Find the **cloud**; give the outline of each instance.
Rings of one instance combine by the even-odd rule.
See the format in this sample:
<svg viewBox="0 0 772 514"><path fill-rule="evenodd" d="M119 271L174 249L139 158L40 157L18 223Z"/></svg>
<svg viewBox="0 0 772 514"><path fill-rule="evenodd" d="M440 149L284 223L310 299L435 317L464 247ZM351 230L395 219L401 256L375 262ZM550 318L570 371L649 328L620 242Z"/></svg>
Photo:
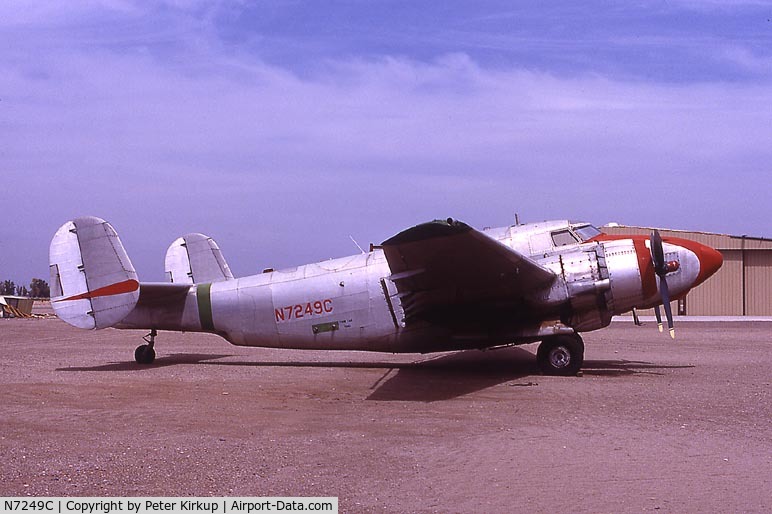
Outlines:
<svg viewBox="0 0 772 514"><path fill-rule="evenodd" d="M768 112L766 87L740 84L669 85L622 82L596 76L566 78L516 69L483 69L465 54L448 55L429 63L394 58L333 62L310 77L302 78L285 69L255 61L233 66L233 56L208 57L207 71L167 65L151 57L74 54L45 67L41 76L10 69L3 76L4 90L18 92L4 98L19 137L47 136L42 154L84 160L103 167L119 162L132 164L140 173L168 160L231 174L280 163L282 171L301 173L313 166L336 166L345 172L366 164L359 173L378 172L378 163L423 163L420 174L461 174L469 166L488 165L488 173L499 174L512 164L537 165L547 147L552 166L578 153L599 162L610 160L635 166L635 155L613 152L614 146L652 156L681 154L719 159L734 153L753 151L761 141L747 133L746 122ZM506 161L490 170L490 160Z"/></svg>
<svg viewBox="0 0 772 514"><path fill-rule="evenodd" d="M149 39L134 32L137 4L108 5L111 32L98 44L69 30L15 40L14 49L0 56L0 138L4 143L0 168L11 197L22 199L39 190L36 210L12 213L14 230L0 236L36 258L34 275L46 270L45 249L56 226L75 215L92 214L110 219L120 231L142 276L159 279L164 246L181 233L204 230L218 239L237 273L245 274L267 266L292 265L350 252L349 233L363 243L382 240L406 226L436 217L456 216L478 226L508 223L516 210L524 220L566 217L768 235L767 180L772 153L766 137L772 106L767 82L711 82L682 84L624 79L588 72L565 75L509 65L489 66L465 52L444 53L428 60L391 56L328 58L303 71L270 62L242 47L229 46L216 36L210 22L199 16L170 16L170 23L141 24L141 33L160 35ZM193 34L190 40L166 45L164 34ZM26 267L1 254L0 271ZM30 272L11 271L12 277L25 278Z"/></svg>
<svg viewBox="0 0 772 514"><path fill-rule="evenodd" d="M719 56L729 63L754 75L766 76L768 77L772 76L772 55L761 55L744 47L734 45L732 46L726 45L720 49Z"/></svg>

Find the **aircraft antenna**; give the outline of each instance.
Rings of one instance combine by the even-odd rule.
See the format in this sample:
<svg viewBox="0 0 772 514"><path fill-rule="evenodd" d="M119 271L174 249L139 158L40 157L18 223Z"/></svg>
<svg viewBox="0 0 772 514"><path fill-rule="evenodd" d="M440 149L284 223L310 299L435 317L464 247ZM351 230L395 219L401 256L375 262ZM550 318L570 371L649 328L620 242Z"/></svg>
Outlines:
<svg viewBox="0 0 772 514"><path fill-rule="evenodd" d="M353 237L354 236L349 235L349 236L351 240L356 246L360 251L363 254L367 253L362 249L362 248L356 241Z"/></svg>

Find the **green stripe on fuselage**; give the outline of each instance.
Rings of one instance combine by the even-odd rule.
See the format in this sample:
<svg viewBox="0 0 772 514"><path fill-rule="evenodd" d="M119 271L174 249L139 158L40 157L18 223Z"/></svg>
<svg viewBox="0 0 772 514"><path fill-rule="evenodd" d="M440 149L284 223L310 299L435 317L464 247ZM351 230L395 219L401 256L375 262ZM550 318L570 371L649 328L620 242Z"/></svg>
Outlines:
<svg viewBox="0 0 772 514"><path fill-rule="evenodd" d="M202 329L206 331L214 331L214 327L212 314L211 297L211 283L197 284L197 301L200 321Z"/></svg>

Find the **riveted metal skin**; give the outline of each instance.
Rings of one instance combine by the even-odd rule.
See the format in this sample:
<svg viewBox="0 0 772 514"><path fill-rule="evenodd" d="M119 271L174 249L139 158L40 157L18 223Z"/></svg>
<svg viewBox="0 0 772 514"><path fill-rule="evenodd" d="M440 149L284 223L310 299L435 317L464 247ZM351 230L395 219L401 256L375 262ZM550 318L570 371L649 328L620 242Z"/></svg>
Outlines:
<svg viewBox="0 0 772 514"><path fill-rule="evenodd" d="M98 218L83 218L66 223L57 233L51 245L52 285L66 290L54 298L56 312L63 320L83 328L115 327L208 332L219 334L234 345L280 348L358 350L389 352L427 352L521 344L556 336L598 329L608 325L613 315L660 303L659 278L652 268L648 239L638 236L607 238L590 225L560 221L478 230L454 219L438 220L404 230L367 253L234 279L215 241L199 233L177 239L167 251L166 270L171 283L140 283L112 226ZM662 243L671 297L678 298L721 266L714 249L667 239Z"/></svg>

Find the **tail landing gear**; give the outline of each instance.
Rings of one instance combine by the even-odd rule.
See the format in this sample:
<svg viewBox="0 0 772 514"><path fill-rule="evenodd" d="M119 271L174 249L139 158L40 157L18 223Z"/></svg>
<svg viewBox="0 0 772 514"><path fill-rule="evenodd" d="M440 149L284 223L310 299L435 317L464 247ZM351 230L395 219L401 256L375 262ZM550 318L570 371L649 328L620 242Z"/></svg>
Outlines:
<svg viewBox="0 0 772 514"><path fill-rule="evenodd" d="M157 333L156 329L151 329L151 332L142 338L147 342L147 344L138 346L136 349L134 354L136 362L140 364L151 364L155 359L154 340Z"/></svg>
<svg viewBox="0 0 772 514"><path fill-rule="evenodd" d="M584 344L581 338L577 333L570 335L560 335L547 338L539 345L537 352L537 362L542 372L547 375L558 375L565 376L576 375L583 364Z"/></svg>

